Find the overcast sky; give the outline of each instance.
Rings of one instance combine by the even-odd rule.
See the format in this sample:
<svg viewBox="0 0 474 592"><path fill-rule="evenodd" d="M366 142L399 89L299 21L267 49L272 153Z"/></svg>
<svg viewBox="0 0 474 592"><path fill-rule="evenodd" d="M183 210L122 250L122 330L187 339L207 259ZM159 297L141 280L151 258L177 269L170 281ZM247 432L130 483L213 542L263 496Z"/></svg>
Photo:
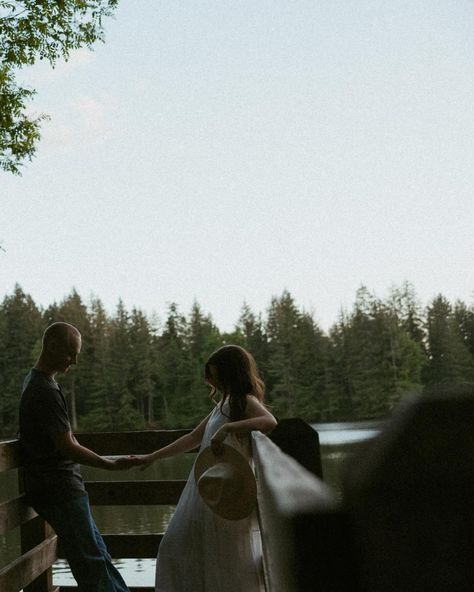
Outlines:
<svg viewBox="0 0 474 592"><path fill-rule="evenodd" d="M95 46L95 51L80 50L53 70L46 63L24 70L19 78L39 91L31 111L49 113L36 159L25 167L21 178L0 172L0 240L6 252L0 251L0 299L18 283L42 306L63 299L74 286L86 301L95 293L112 312L120 297L128 308L136 306L164 317L168 303L176 302L187 313L196 298L222 330L233 328L244 300L256 311L264 312L273 296L289 290L300 306L312 311L324 330L336 320L341 306L350 308L361 283L383 298L392 286L411 281L423 305L438 293L474 303L474 5L470 0L451 2L379 0L224 1L122 0L114 19L106 22L106 43Z"/></svg>

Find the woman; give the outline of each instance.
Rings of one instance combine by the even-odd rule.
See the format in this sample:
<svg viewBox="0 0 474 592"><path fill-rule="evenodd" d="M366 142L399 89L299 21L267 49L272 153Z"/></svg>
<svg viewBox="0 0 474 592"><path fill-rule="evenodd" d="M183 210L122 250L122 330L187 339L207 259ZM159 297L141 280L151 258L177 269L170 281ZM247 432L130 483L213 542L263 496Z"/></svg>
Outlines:
<svg viewBox="0 0 474 592"><path fill-rule="evenodd" d="M240 520L227 520L214 512L201 500L192 470L173 517L161 542L156 565L156 592L263 592L261 562L261 542L255 512ZM148 465L157 460L192 450L198 447L202 450L210 445L218 453L223 442L235 448L250 461L250 444L248 435L253 429L269 433L276 425L276 420L264 405L264 385L258 374L254 359L244 348L234 345L227 345L214 352L207 361L205 367L205 380L211 387L211 398L215 404L213 411L190 433L180 438L171 444L141 458L144 464Z"/></svg>

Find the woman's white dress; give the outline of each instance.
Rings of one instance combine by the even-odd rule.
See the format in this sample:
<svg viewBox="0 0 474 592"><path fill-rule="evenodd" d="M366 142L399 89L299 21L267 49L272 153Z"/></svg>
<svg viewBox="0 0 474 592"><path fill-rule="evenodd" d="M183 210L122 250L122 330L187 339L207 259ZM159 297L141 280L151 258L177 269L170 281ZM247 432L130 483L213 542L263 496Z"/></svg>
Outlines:
<svg viewBox="0 0 474 592"><path fill-rule="evenodd" d="M263 592L263 587L261 552L261 540L255 511L250 517L237 521L230 521L216 515L203 503L194 480L194 471L192 470L168 527L160 545L156 565L156 592ZM230 419L224 415L229 413L227 399L222 413L218 404L209 418L201 445L201 449L207 447L216 430ZM249 451L249 439L229 435L224 442L235 447L251 462Z"/></svg>

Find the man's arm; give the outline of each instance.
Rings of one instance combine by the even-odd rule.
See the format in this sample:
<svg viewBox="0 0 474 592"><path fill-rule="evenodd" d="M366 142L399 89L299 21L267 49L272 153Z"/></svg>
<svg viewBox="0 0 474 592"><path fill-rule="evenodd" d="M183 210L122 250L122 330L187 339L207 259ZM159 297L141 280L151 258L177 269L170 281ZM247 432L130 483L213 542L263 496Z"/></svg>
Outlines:
<svg viewBox="0 0 474 592"><path fill-rule="evenodd" d="M99 455L78 443L75 437L71 431L55 433L52 438L57 449L64 458L71 460L80 464L110 470L118 470L127 469L138 463L135 458L119 457L116 459L110 459Z"/></svg>

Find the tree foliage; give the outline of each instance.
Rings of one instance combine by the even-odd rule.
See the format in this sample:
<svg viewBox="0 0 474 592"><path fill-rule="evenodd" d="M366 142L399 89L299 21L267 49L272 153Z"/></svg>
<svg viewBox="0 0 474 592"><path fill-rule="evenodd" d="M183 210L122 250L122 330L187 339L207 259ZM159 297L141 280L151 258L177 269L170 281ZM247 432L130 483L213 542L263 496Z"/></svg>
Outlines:
<svg viewBox="0 0 474 592"><path fill-rule="evenodd" d="M0 304L0 435L16 434L19 394L24 376L39 354L42 331L53 321L65 321L76 325L84 336L79 365L60 377L67 399L74 429L100 431L140 429L146 427L191 427L210 411L209 389L204 383L204 364L210 353L224 343L238 343L253 353L266 386L266 402L279 418L298 416L310 421L335 421L385 417L404 395L434 385L474 381L474 308L459 301L452 304L441 294L424 308L417 302L412 286L406 285L392 291L387 300L380 300L363 287L357 293L352 310L343 312L326 334L320 329L311 314L299 307L289 292L273 298L266 312L257 314L245 303L233 332L221 332L210 316L195 302L188 314L183 314L175 303L170 304L161 322L152 321L138 308L128 311L121 300L112 314L108 314L98 297L86 304L75 290L60 302L41 310L19 285Z"/></svg>
<svg viewBox="0 0 474 592"><path fill-rule="evenodd" d="M111 16L119 0L59 0L52 2L48 0L0 0L0 169L13 173L18 175L25 160L31 160L35 153L40 134L41 123L47 116L30 116L26 110L29 102L35 94L35 90L19 86L16 81L17 69L34 64L38 60L47 60L53 67L59 58L67 60L71 51L84 46L90 48L97 41L103 41L104 37L103 21L105 17Z"/></svg>

